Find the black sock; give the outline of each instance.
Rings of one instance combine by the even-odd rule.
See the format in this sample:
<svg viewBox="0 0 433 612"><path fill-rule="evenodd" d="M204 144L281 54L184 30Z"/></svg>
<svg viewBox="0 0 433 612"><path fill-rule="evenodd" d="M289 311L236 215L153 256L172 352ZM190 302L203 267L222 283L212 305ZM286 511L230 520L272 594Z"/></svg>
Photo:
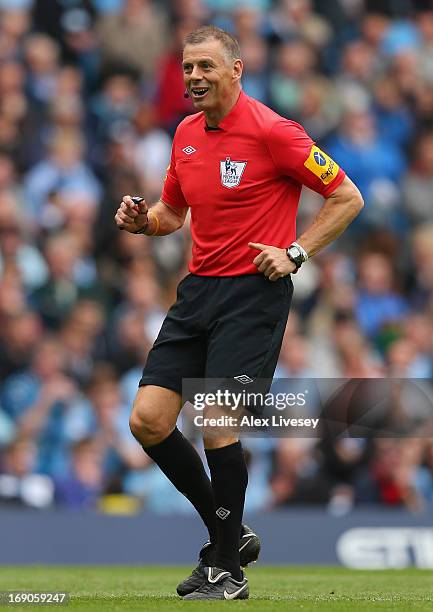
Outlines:
<svg viewBox="0 0 433 612"><path fill-rule="evenodd" d="M245 493L248 481L248 474L241 443L238 442L222 448L205 450L211 474L211 478L217 522L217 545L215 566L230 571L235 580L241 580L241 575L239 553L239 542L245 498Z"/></svg>
<svg viewBox="0 0 433 612"><path fill-rule="evenodd" d="M203 465L201 458L190 442L189 442L176 427L169 436L161 442L151 447L143 447L144 451L150 456L176 488L188 498L203 520L209 532L209 536L212 543L216 543L217 529L213 498L212 487Z"/></svg>

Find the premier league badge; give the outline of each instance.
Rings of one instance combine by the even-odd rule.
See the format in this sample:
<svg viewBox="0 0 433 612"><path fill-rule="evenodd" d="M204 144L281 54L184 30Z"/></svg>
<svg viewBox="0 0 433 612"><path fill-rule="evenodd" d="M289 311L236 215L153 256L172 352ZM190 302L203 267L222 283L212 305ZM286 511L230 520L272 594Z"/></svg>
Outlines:
<svg viewBox="0 0 433 612"><path fill-rule="evenodd" d="M228 155L225 160L220 162L220 166L221 182L224 187L229 188L237 187L240 183L243 173L248 162L233 161Z"/></svg>

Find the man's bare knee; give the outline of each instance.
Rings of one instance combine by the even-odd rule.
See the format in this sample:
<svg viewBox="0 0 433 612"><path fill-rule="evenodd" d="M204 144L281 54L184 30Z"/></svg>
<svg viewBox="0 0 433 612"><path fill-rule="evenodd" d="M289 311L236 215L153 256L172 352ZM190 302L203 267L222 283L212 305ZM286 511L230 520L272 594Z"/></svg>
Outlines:
<svg viewBox="0 0 433 612"><path fill-rule="evenodd" d="M146 386L139 389L136 396L129 422L130 428L132 434L143 447L152 446L159 443L169 436L175 427L181 404L180 396L169 390L154 386Z"/></svg>
<svg viewBox="0 0 433 612"><path fill-rule="evenodd" d="M151 418L151 416L145 413L132 412L129 422L131 433L143 447L155 445L165 439L170 434L174 427L168 427L168 424L157 418Z"/></svg>

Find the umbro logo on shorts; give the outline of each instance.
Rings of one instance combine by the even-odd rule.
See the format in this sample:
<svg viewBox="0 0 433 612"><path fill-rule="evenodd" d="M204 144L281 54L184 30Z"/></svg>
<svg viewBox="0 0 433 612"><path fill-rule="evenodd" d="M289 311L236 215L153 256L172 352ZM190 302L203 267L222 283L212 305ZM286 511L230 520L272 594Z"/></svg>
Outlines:
<svg viewBox="0 0 433 612"><path fill-rule="evenodd" d="M216 510L216 514L221 520L225 520L230 514L230 510L228 510L222 507L220 507Z"/></svg>
<svg viewBox="0 0 433 612"><path fill-rule="evenodd" d="M190 155L197 151L196 150L195 148L191 146L188 146L182 149L182 151L188 155Z"/></svg>
<svg viewBox="0 0 433 612"><path fill-rule="evenodd" d="M243 375L235 376L234 379L243 384L248 384L253 382L253 379L248 376L244 374Z"/></svg>

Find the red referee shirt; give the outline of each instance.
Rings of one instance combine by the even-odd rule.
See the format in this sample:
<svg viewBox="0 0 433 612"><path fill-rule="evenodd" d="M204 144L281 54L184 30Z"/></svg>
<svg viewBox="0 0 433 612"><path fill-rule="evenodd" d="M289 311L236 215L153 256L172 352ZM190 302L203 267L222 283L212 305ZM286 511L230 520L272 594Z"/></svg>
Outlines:
<svg viewBox="0 0 433 612"><path fill-rule="evenodd" d="M168 206L183 208L189 206L191 210L192 259L188 267L193 274L209 276L229 276L258 273L253 261L258 252L248 247L248 242L259 242L278 247L287 247L296 237L296 216L302 184L327 197L343 181L345 174L334 161L319 149L298 123L283 118L264 105L241 92L238 102L216 129L207 129L203 111L188 117L179 124L174 138L171 159L161 198Z"/></svg>

